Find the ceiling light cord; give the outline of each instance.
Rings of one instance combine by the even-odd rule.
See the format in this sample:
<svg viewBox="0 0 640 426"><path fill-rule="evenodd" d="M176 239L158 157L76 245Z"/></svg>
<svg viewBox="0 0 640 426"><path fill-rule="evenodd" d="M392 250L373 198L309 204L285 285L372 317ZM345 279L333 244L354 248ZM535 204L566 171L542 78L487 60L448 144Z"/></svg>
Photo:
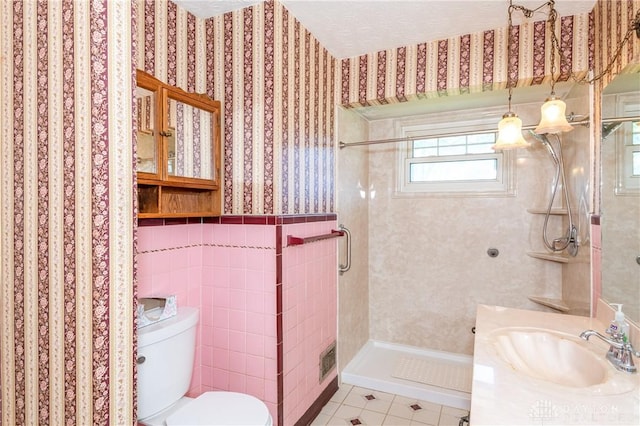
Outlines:
<svg viewBox="0 0 640 426"><path fill-rule="evenodd" d="M546 7L549 8L547 23L550 30L551 48L550 63L551 93L553 97L555 84L560 76L556 76L556 54L559 55L560 63L560 68L564 65L570 66L570 62L560 47L560 43L556 34L556 23L558 18L558 14L555 8L555 0L551 0L534 9L529 9L523 6L513 4L513 0L510 0L509 9L509 37L511 36L512 16L513 11L518 10L527 18L533 17L534 13ZM569 72L570 79L578 83L582 83L591 84L601 79L608 74L609 74L621 55L623 49L627 44L634 33L640 39L640 8L636 13L625 35L622 40L618 45L612 58L600 73L588 79L587 75L580 78L576 77L573 72Z"/></svg>
<svg viewBox="0 0 640 426"><path fill-rule="evenodd" d="M590 79L585 76L579 79L572 74L572 79L579 83L591 84L601 79L606 75L610 73L613 67L619 58L625 45L628 43L634 32L639 39L640 37L640 9L638 9L634 18L624 37L618 46L611 60L603 70L598 74ZM561 57L564 58L564 56L561 51Z"/></svg>

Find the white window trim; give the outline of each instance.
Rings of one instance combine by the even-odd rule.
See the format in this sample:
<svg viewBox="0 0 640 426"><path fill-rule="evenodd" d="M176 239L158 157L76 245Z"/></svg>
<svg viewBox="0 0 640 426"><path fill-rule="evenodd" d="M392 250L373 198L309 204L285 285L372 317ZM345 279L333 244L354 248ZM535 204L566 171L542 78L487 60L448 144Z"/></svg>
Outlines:
<svg viewBox="0 0 640 426"><path fill-rule="evenodd" d="M410 182L409 175L409 164L414 163L424 162L425 158L410 159L411 151L411 141L398 144L396 151L395 185L393 196L399 198L424 197L512 197L516 195L516 156L514 150L506 150L498 152L495 156L491 154L481 154L466 156L454 156L459 159L468 158L498 158L498 179L490 181L475 181L435 182L431 183L421 182ZM473 131L480 133L497 131L497 122L495 117L487 118L473 118L454 122L450 121L451 113L445 114L435 114L417 119L401 120L396 121L396 134L404 138L445 134L452 134ZM433 157L442 161L453 157Z"/></svg>

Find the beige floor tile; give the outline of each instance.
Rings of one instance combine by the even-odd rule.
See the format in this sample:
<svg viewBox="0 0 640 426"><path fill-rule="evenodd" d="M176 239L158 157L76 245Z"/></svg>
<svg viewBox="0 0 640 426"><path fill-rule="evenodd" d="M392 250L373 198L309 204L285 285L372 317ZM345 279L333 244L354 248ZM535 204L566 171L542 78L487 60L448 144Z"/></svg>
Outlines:
<svg viewBox="0 0 640 426"><path fill-rule="evenodd" d="M438 407L438 411L434 411L425 409L417 410L414 414L411 420L419 422L430 425L437 425L440 417L440 407Z"/></svg>
<svg viewBox="0 0 640 426"><path fill-rule="evenodd" d="M387 415L384 420L383 425L384 426L409 426L410 424L410 420L405 418L389 415Z"/></svg>
<svg viewBox="0 0 640 426"><path fill-rule="evenodd" d="M327 422L326 426L351 426L351 422L350 424L347 420L333 417Z"/></svg>
<svg viewBox="0 0 640 426"><path fill-rule="evenodd" d="M310 424L312 426L323 426L327 425L331 418L331 416L329 415L324 414L320 413Z"/></svg>
<svg viewBox="0 0 640 426"><path fill-rule="evenodd" d="M336 411L333 416L333 418L337 418L345 420L349 420L358 417L362 411L362 408L355 407L347 405L341 405Z"/></svg>
<svg viewBox="0 0 640 426"><path fill-rule="evenodd" d="M395 395L364 388L354 387L344 400L343 404L350 405L356 407L360 407L364 409L381 413L387 413L387 412Z"/></svg>
<svg viewBox="0 0 640 426"><path fill-rule="evenodd" d="M461 418L468 415L470 411L461 409L450 407L443 406L441 416L438 424L441 426L458 426Z"/></svg>
<svg viewBox="0 0 640 426"><path fill-rule="evenodd" d="M439 412L442 406L436 403L431 402L412 398L408 398L403 396L396 395L393 401L399 403L409 406L417 403L424 409L432 411L437 411Z"/></svg>
<svg viewBox="0 0 640 426"><path fill-rule="evenodd" d="M352 426L350 420L358 418L364 426L458 426L461 417L468 415L468 411L440 405L435 403L405 397L349 385L342 385L327 404L323 407L320 413L310 425L317 426ZM415 404L419 405L420 409L410 408ZM372 394L374 398L366 397Z"/></svg>
<svg viewBox="0 0 640 426"><path fill-rule="evenodd" d="M442 413L442 414L439 421L438 426L458 426L460 421L460 416L454 416L450 414L448 414Z"/></svg>
<svg viewBox="0 0 640 426"><path fill-rule="evenodd" d="M385 418L385 414L373 411L367 410L363 410L358 417L365 425L372 426L379 426L383 424Z"/></svg>
<svg viewBox="0 0 640 426"><path fill-rule="evenodd" d="M341 403L344 399L349 393L353 387L352 385L348 385L344 384L339 387L339 388L337 392L331 397L330 401L335 402Z"/></svg>
<svg viewBox="0 0 640 426"><path fill-rule="evenodd" d="M469 414L469 410L460 409L452 407L443 406L442 413L454 416L461 417Z"/></svg>
<svg viewBox="0 0 640 426"><path fill-rule="evenodd" d="M329 415L330 418L340 406L341 404L337 402L330 401L321 409L321 414Z"/></svg>
<svg viewBox="0 0 640 426"><path fill-rule="evenodd" d="M415 420L411 420L409 426L429 426L429 424L420 422L420 421Z"/></svg>

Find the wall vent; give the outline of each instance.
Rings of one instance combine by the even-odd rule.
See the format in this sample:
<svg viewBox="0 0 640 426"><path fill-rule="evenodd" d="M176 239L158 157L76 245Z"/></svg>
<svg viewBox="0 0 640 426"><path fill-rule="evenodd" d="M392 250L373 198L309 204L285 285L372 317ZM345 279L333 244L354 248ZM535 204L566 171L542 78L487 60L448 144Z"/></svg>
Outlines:
<svg viewBox="0 0 640 426"><path fill-rule="evenodd" d="M320 376L319 381L322 382L325 378L336 366L336 342L334 341L331 345L324 350L320 355Z"/></svg>

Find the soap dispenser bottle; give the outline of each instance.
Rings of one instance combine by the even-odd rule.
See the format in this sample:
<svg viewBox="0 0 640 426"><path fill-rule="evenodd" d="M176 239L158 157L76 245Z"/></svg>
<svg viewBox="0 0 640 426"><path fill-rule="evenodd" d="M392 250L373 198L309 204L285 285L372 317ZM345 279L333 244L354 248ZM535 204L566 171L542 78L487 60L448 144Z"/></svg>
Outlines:
<svg viewBox="0 0 640 426"><path fill-rule="evenodd" d="M621 336L622 340L626 343L628 341L629 327L629 323L625 319L625 315L622 311L622 304L610 304L613 306L617 306L617 311L615 312L614 319L611 324L610 329Z"/></svg>

